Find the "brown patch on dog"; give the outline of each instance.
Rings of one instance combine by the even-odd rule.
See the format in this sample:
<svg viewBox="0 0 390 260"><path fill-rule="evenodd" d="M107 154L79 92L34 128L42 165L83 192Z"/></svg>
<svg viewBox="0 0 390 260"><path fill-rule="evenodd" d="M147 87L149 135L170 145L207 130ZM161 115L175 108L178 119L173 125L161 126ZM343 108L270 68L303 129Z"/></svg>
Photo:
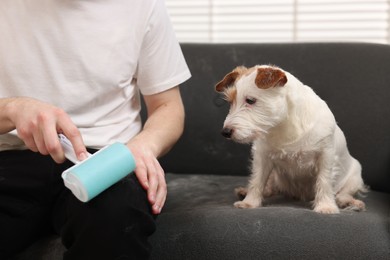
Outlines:
<svg viewBox="0 0 390 260"><path fill-rule="evenodd" d="M232 86L238 78L242 76L245 72L246 73L248 69L247 68L243 66L238 66L240 67L237 67L231 72L226 75L220 82L216 84L215 88L217 92L221 92L223 91L230 86Z"/></svg>
<svg viewBox="0 0 390 260"><path fill-rule="evenodd" d="M215 87L215 88L217 92L221 92L225 90L228 87L232 85L233 85L237 78L238 78L239 74L238 72L233 71L226 75Z"/></svg>
<svg viewBox="0 0 390 260"><path fill-rule="evenodd" d="M287 82L287 78L284 72L277 68L258 68L255 83L259 89L266 89L279 86L284 86Z"/></svg>

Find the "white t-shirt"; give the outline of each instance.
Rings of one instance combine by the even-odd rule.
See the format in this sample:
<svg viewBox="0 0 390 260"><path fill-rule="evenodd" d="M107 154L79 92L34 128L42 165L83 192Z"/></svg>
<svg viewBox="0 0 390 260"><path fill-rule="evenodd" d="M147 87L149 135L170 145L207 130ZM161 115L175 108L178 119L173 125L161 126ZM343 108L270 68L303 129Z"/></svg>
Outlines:
<svg viewBox="0 0 390 260"><path fill-rule="evenodd" d="M138 133L141 129L139 92L145 95L155 94L171 88L187 80L191 76L176 38L163 0L70 0L66 1L40 0L0 0L0 98L20 96L29 96L52 104L65 110L79 129L87 147L100 148L115 141L126 142ZM15 149L23 149L23 143L16 136L16 131L0 136L0 150Z"/></svg>

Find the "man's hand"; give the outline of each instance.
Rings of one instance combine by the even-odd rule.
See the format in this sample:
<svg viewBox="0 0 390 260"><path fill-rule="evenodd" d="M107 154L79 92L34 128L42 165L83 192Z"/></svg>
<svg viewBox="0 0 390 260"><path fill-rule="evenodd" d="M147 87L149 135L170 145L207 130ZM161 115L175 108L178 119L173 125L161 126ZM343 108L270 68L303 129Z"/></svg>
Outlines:
<svg viewBox="0 0 390 260"><path fill-rule="evenodd" d="M165 203L167 192L165 177L165 173L154 155L151 150L141 143L132 142L128 144L128 145L135 159L136 163L136 167L134 171L139 181L143 188L147 191L148 197L149 202L152 207L152 212L155 214L159 214L161 211Z"/></svg>
<svg viewBox="0 0 390 260"><path fill-rule="evenodd" d="M39 152L44 155L49 155L58 163L64 162L65 158L64 153L58 139L58 133L63 133L69 139L73 146L78 159L82 160L86 158L86 149L79 131L70 118L62 109L41 101L35 99L24 97L2 99L0 104L5 108L1 116L2 120L7 117L7 129L2 129L2 132L9 131L16 129L18 136L25 144L29 149L35 152Z"/></svg>

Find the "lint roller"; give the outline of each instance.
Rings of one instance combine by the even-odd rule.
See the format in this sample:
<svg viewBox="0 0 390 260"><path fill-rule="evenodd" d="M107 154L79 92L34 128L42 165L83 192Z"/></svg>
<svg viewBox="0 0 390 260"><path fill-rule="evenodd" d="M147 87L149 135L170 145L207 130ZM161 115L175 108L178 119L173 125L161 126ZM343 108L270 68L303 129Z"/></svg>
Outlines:
<svg viewBox="0 0 390 260"><path fill-rule="evenodd" d="M87 202L132 172L135 168L135 160L130 150L124 144L117 142L105 147L93 154L88 154L86 159L82 161L78 160L71 143L63 134L59 134L59 139L65 154L65 157L74 163L75 165L64 171L61 175L64 181L65 186L71 190L75 197L76 197L83 202Z"/></svg>

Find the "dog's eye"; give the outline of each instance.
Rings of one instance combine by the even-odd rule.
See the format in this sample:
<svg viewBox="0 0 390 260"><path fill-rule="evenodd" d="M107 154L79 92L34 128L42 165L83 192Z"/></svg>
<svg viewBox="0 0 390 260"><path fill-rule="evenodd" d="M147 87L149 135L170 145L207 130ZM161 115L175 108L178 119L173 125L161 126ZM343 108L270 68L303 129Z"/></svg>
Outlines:
<svg viewBox="0 0 390 260"><path fill-rule="evenodd" d="M256 99L254 98L247 97L245 100L246 103L250 105L252 105L256 103Z"/></svg>

